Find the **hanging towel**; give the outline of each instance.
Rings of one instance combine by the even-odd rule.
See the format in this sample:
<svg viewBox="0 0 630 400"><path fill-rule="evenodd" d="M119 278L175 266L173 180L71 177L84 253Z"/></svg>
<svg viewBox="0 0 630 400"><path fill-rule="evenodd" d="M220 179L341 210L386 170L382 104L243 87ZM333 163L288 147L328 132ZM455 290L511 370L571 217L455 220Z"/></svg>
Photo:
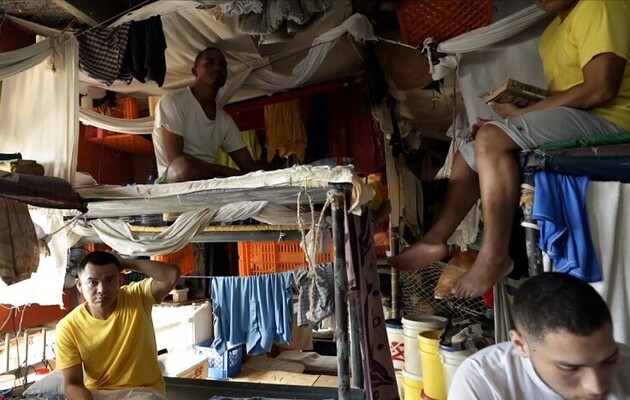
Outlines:
<svg viewBox="0 0 630 400"><path fill-rule="evenodd" d="M554 267L556 271L569 273L589 282L596 282L602 279L600 266L594 249L589 227L586 205L586 191L589 181L588 177L582 177L542 172L536 172L535 177L535 191L532 215L533 220L538 224L540 231L540 247L554 262Z"/></svg>
<svg viewBox="0 0 630 400"><path fill-rule="evenodd" d="M243 277L212 277L212 292L211 296L213 305L215 338L213 344L219 354L223 354L227 349L228 342L231 346L245 343L248 355L259 355L269 351L273 343L289 344L291 340L292 318L293 314L292 295L292 272L285 273Z"/></svg>
<svg viewBox="0 0 630 400"><path fill-rule="evenodd" d="M28 210L28 204L5 199L0 199L0 279L4 279L6 283L11 283L28 278L32 272L36 270L39 264L39 246L35 228Z"/></svg>
<svg viewBox="0 0 630 400"><path fill-rule="evenodd" d="M297 326L304 326L313 323L318 323L335 313L334 294L334 272L332 263L316 265L314 277L309 275L309 271L305 269L296 270L293 272L295 283L298 289L298 301Z"/></svg>
<svg viewBox="0 0 630 400"><path fill-rule="evenodd" d="M125 58L124 62L125 66L138 81L144 83L149 80L155 81L160 87L163 85L166 73L165 51L167 47L160 16L154 16L144 20L131 22L127 44L125 52Z"/></svg>
<svg viewBox="0 0 630 400"><path fill-rule="evenodd" d="M127 83L131 82L132 76L128 69L123 67L129 31L130 21L114 28L92 28L88 30L80 32L76 37L79 43L79 68L89 76L102 82L109 86L117 79L123 80Z"/></svg>

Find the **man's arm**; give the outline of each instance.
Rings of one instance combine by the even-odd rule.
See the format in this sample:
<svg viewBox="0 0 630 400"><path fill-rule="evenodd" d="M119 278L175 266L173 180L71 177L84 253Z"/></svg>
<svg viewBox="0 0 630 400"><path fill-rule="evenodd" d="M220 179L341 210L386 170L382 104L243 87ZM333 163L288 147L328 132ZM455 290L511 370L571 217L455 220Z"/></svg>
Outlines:
<svg viewBox="0 0 630 400"><path fill-rule="evenodd" d="M234 176L243 175L244 172L217 164L209 163L184 153L183 151L184 145L184 140L182 136L172 133L162 125L160 132L162 143L169 166L169 182L187 181L191 180L208 179L220 176ZM190 171L181 171L186 165ZM172 179L171 174L181 178ZM181 164L176 161L183 161Z"/></svg>
<svg viewBox="0 0 630 400"><path fill-rule="evenodd" d="M153 278L151 286L151 292L156 302L161 302L164 297L173 289L179 280L182 272L176 266L157 261L140 259L123 259L118 256L120 259L124 269L128 269L140 272Z"/></svg>
<svg viewBox="0 0 630 400"><path fill-rule="evenodd" d="M227 154L229 155L237 165L242 172L246 173L260 170L265 168L255 161L252 157L248 149L245 147Z"/></svg>
<svg viewBox="0 0 630 400"><path fill-rule="evenodd" d="M84 385L82 364L77 364L75 366L62 370L64 385L64 391L65 395L68 400L93 400L93 395Z"/></svg>
<svg viewBox="0 0 630 400"><path fill-rule="evenodd" d="M602 53L591 59L583 68L584 82L564 91L555 93L550 97L524 108L519 108L512 104L506 103L491 103L493 110L502 117L516 116L552 107L566 106L584 110L588 110L612 101L617 96L623 77L627 60L613 53Z"/></svg>

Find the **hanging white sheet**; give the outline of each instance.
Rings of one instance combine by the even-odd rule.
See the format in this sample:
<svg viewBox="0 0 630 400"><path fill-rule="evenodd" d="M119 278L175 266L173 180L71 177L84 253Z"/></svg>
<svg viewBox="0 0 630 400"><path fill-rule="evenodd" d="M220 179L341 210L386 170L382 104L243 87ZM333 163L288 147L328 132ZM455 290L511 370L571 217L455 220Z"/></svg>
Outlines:
<svg viewBox="0 0 630 400"><path fill-rule="evenodd" d="M34 67L3 80L3 95L0 105L0 152L6 153L21 152L24 158L36 160L44 166L46 175L58 177L73 183L76 167L78 139L78 43L70 33L51 39L55 58L49 63L54 65L54 70L47 66L48 62L41 62ZM49 43L48 38L39 41ZM40 45L45 49L49 44Z"/></svg>
<svg viewBox="0 0 630 400"><path fill-rule="evenodd" d="M628 288L630 288L630 275L627 268L630 263L630 251L627 244L630 231L630 184L622 184L618 182L590 182L587 191L587 205L588 221L595 250L600 262L603 280L592 285L606 301L610 309L612 316L615 340L620 343L630 344L630 301Z"/></svg>

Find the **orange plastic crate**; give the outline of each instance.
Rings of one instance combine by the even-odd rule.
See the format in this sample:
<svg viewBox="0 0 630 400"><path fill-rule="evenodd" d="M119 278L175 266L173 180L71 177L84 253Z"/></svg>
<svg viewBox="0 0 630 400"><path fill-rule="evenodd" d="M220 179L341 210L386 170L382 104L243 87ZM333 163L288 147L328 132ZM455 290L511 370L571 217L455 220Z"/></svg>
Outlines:
<svg viewBox="0 0 630 400"><path fill-rule="evenodd" d="M190 244L185 247L177 252L169 254L152 256L151 259L156 261L160 261L166 263L172 264L176 266L180 269L182 275L186 275L192 273L195 268L194 246Z"/></svg>
<svg viewBox="0 0 630 400"><path fill-rule="evenodd" d="M402 0L397 10L398 19L403 42L416 46L422 44L426 38L431 37L438 43L472 30L489 24L492 20L494 5L494 0Z"/></svg>
<svg viewBox="0 0 630 400"><path fill-rule="evenodd" d="M265 242L258 241L256 242L238 242L239 268L239 275L243 276L258 275L273 273L290 271L295 269L306 268L307 264L306 258L304 252L300 246L300 241ZM329 254L318 254L316 258L317 263L331 262L334 258L334 249L331 243Z"/></svg>

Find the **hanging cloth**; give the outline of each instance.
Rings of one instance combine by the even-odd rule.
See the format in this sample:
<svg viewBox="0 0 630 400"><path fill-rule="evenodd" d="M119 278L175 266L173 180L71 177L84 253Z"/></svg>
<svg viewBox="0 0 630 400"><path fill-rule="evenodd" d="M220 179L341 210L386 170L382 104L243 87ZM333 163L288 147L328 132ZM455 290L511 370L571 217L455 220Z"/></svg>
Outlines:
<svg viewBox="0 0 630 400"><path fill-rule="evenodd" d="M143 83L150 80L155 81L160 87L163 85L166 73L166 62L165 57L166 43L160 16L155 16L144 20L131 22L129 29L129 33L125 52L124 67L128 69L134 78Z"/></svg>
<svg viewBox="0 0 630 400"><path fill-rule="evenodd" d="M39 246L35 228L29 213L27 204L5 199L0 199L0 278L4 279L5 283L9 283L28 278L30 273L34 271L39 264Z"/></svg>
<svg viewBox="0 0 630 400"><path fill-rule="evenodd" d="M79 45L79 68L89 76L100 81L109 86L117 79L123 80L128 84L132 81L132 76L127 67L123 68L129 31L130 23L125 23L114 28L93 28L89 30L83 31L76 35Z"/></svg>
<svg viewBox="0 0 630 400"><path fill-rule="evenodd" d="M307 138L305 129L300 114L300 104L298 99L291 101L269 105L264 107L264 112L266 131L266 137L267 159L271 162L277 150L281 157L286 157L294 153L298 161L303 161L305 156L305 152L307 145Z"/></svg>

